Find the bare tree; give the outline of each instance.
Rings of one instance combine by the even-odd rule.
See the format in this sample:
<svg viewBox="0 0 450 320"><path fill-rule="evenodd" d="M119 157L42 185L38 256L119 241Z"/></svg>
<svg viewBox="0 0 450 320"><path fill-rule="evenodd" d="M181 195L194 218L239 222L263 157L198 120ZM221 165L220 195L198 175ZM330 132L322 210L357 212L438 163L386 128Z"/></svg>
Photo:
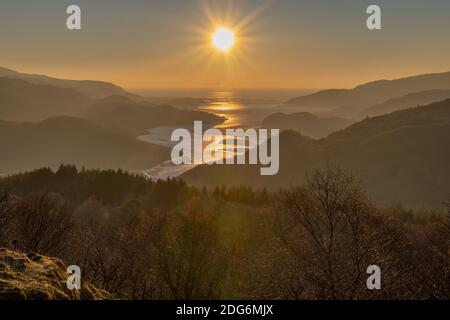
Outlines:
<svg viewBox="0 0 450 320"><path fill-rule="evenodd" d="M51 255L60 255L65 251L70 231L73 225L71 221L70 214L63 200L56 195L47 193L40 193L25 197L16 203L14 210L14 232L14 236L18 249L28 251Z"/></svg>
<svg viewBox="0 0 450 320"><path fill-rule="evenodd" d="M366 272L369 265L375 264L381 267L385 275L385 279L389 279L389 271L397 262L395 252L399 250L403 241L399 235L383 221L369 201L354 178L337 168L328 167L328 169L314 173L305 186L287 192L283 192L275 208L280 217L279 222L278 234L297 262L297 281L302 293L303 298L340 299L351 299L362 298L370 294L366 286ZM290 291L295 292L291 287Z"/></svg>
<svg viewBox="0 0 450 320"><path fill-rule="evenodd" d="M159 265L160 275L167 286L173 299L210 299L219 298L223 295L222 288L228 270L228 254L226 248L222 245L217 228L206 215L199 213L196 208L192 208L181 214L175 214L168 220L167 227L159 245Z"/></svg>
<svg viewBox="0 0 450 320"><path fill-rule="evenodd" d="M448 214L441 219L431 224L425 231L425 238L422 242L418 241L415 244L417 271L417 276L416 289L422 294L421 298L428 299L437 299L450 300L450 201L446 205L448 209Z"/></svg>
<svg viewBox="0 0 450 320"><path fill-rule="evenodd" d="M0 191L0 246L5 246L9 243L8 235L9 237L10 227L11 209L10 196L7 192L3 191Z"/></svg>
<svg viewBox="0 0 450 320"><path fill-rule="evenodd" d="M157 254L154 238L158 233L159 218L143 211L136 201L128 201L121 207L109 209L90 199L76 210L77 220L77 227L73 237L71 255L67 258L71 263L80 265L86 279L100 287L112 292L134 299L155 299L167 297L162 291L162 284L158 277L157 266Z"/></svg>

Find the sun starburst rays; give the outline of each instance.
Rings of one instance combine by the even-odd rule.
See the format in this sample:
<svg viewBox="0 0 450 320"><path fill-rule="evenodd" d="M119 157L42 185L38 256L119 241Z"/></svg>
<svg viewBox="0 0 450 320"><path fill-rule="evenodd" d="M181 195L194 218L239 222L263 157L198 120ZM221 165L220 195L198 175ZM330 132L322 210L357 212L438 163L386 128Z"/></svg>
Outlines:
<svg viewBox="0 0 450 320"><path fill-rule="evenodd" d="M202 0L199 5L201 9L192 23L180 22L177 27L184 35L181 40L180 51L177 55L168 55L164 64L176 68L180 72L191 74L197 83L205 82L210 83L212 87L232 85L244 77L246 70L251 69L252 56L263 38L254 36L258 33L256 32L253 23L268 5L263 5L245 14L243 9L238 10L234 1L221 1L219 6L213 6L219 2ZM230 34L225 33L218 46L214 46L214 34L220 28L228 30Z"/></svg>

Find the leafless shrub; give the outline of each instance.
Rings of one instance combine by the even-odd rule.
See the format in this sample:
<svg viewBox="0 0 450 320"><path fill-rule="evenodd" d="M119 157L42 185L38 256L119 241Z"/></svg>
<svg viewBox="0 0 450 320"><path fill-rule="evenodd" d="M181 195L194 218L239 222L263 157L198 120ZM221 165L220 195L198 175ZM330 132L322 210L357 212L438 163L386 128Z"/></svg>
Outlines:
<svg viewBox="0 0 450 320"><path fill-rule="evenodd" d="M448 204L449 214L448 215L426 227L424 236L416 240L414 244L414 250L415 252L414 261L416 268L416 290L421 293L421 298L428 299L437 299L450 300L450 204Z"/></svg>
<svg viewBox="0 0 450 320"><path fill-rule="evenodd" d="M7 245L9 241L10 226L11 214L11 208L10 195L6 192L1 190L0 195L0 247L3 246L7 246Z"/></svg>
<svg viewBox="0 0 450 320"><path fill-rule="evenodd" d="M181 213L174 213L168 221L163 236L159 245L159 267L160 275L170 291L170 298L177 299L209 299L220 298L223 293L223 284L227 275L229 259L227 250L221 242L217 228L212 221L194 206Z"/></svg>
<svg viewBox="0 0 450 320"><path fill-rule="evenodd" d="M368 266L374 264L380 266L384 274L386 292L396 291L386 289L396 281L389 276L395 277L396 271L390 271L398 263L396 254L401 248L403 240L377 213L353 177L336 168L330 167L323 171L318 171L311 177L305 186L287 192L283 192L275 208L280 217L278 231L279 236L292 255L297 264L296 281L301 291L292 288L292 281L289 290L296 293L301 292L301 298L340 299L355 299L371 296L366 286L366 272ZM298 294L291 297L299 298Z"/></svg>
<svg viewBox="0 0 450 320"><path fill-rule="evenodd" d="M13 236L18 249L24 251L28 251L51 255L61 255L66 249L67 241L72 225L70 213L61 198L53 194L45 193L40 193L25 197L16 202L13 211Z"/></svg>

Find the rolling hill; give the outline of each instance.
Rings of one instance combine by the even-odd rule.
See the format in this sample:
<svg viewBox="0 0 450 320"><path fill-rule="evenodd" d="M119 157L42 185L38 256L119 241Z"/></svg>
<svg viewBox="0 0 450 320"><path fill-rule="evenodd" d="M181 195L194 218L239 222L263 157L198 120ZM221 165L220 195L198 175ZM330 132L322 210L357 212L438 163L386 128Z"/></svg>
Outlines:
<svg viewBox="0 0 450 320"><path fill-rule="evenodd" d="M430 105L404 110L358 122L346 129L332 134L325 139L317 140L306 138L292 131L283 132L280 137L280 173L275 176L259 176L259 166L200 166L182 176L187 182L198 185L216 186L221 184L230 185L246 185L276 189L297 185L304 182L308 173L318 168L328 165L337 165L351 172L363 181L365 187L374 200L379 204L384 205L395 203L402 203L412 206L438 206L449 197L450 193L450 118L450 99Z"/></svg>
<svg viewBox="0 0 450 320"><path fill-rule="evenodd" d="M89 100L84 96L75 90L48 85L38 84L33 84L23 80L6 78L0 78L0 119L12 121L41 121L48 117L65 114L68 115L76 114L88 106Z"/></svg>
<svg viewBox="0 0 450 320"><path fill-rule="evenodd" d="M25 123L0 121L0 149L2 150L0 158L0 173L5 174L18 173L41 167L57 168L61 164L74 164L79 167L84 166L88 168L116 169L120 168L132 171L147 169L170 158L170 150L163 147L141 142L128 137L117 131L96 125L86 120L64 116L54 117L38 123Z"/></svg>
<svg viewBox="0 0 450 320"><path fill-rule="evenodd" d="M336 117L324 118L320 118L310 113L304 112L291 114L275 113L265 118L263 122L263 127L268 128L274 128L284 130L295 130L303 135L315 138L323 138L336 131L347 127L353 123L351 120Z"/></svg>
<svg viewBox="0 0 450 320"><path fill-rule="evenodd" d="M179 109L169 106L154 106L148 103L140 102L136 102L123 97L113 96L96 102L92 106L82 113L82 117L103 126L113 127L118 129L130 136L135 137L143 134L145 129L161 126L191 126L195 120L207 123L222 123L225 119L210 113L200 111L184 110Z"/></svg>

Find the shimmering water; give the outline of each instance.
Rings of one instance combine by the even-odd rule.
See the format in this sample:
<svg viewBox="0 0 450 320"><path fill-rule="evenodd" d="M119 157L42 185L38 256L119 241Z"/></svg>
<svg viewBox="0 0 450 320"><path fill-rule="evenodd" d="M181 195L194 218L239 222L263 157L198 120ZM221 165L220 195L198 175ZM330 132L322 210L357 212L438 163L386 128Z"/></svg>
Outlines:
<svg viewBox="0 0 450 320"><path fill-rule="evenodd" d="M278 112L291 113L299 111L299 108L283 106L283 99L270 98L267 94L253 97L230 91L212 91L206 93L199 104L190 108L213 113L220 116L226 117L226 121L213 127L223 131L228 128L259 128L264 118L273 113ZM169 158L167 161L157 166L144 171L145 175L153 179L164 179L176 177L202 163L175 166ZM142 141L160 145L171 148L178 143L170 140L172 132L179 127L160 127L147 130L147 134L138 138ZM237 154L246 152L248 150L239 150L230 146L226 147L222 140L216 138L215 150L221 149L226 157L232 157ZM189 126L185 128L190 130L194 138L193 126Z"/></svg>

